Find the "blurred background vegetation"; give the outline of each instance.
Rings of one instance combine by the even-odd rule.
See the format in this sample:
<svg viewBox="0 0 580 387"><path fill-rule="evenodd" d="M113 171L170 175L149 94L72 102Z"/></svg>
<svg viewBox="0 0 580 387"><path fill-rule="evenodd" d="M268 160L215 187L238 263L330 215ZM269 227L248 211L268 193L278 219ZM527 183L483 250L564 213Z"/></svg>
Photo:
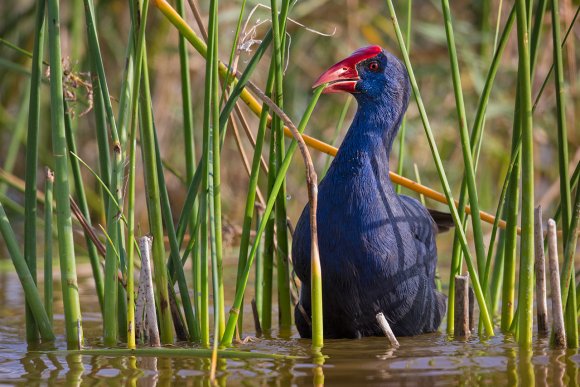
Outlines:
<svg viewBox="0 0 580 387"><path fill-rule="evenodd" d="M322 71L360 46L378 44L398 55L398 48L384 1L340 0L311 0L298 2L290 14L288 60L285 79L285 110L291 118L298 121L308 101L312 83ZM35 1L0 2L0 193L14 227L21 230L18 213L23 213L24 194L14 186L23 185L28 103L30 57L10 45L31 51L33 43ZM411 58L451 186L457 196L463 172L463 165L442 13L438 1L414 1ZM181 92L177 32L156 9L152 8L149 14L147 41L155 122L166 168L167 185L174 210L179 211L186 194L182 131ZM487 110L485 141L477 174L480 208L493 213L509 162L517 61L517 45L515 28L502 61ZM92 106L92 93L82 1L66 1L61 4L61 28L66 92L72 108L80 158L96 169L98 156ZM470 126L492 53L499 0L457 1L453 2L454 25L467 111ZM536 204L543 204L547 214L552 214L559 201L554 83L550 81L537 106L534 118ZM128 2L102 0L95 3L100 42L114 109L117 108L130 25ZM232 134L229 130L222 157L222 189L225 223L234 232L240 228L248 180ZM413 163L417 165L423 183L440 191L439 181L415 105L412 101L408 113L404 175L416 180ZM564 50L568 100L567 106L571 171L580 159L580 132L576 112L580 112L577 39L580 35L580 27L576 24ZM337 137L336 127L347 96L323 96L305 133L327 142L339 144L356 109L355 103L350 104L346 120ZM270 10L258 6L247 20L238 68L242 70L257 45L269 26ZM287 181L289 218L295 222L307 200L303 162L296 156ZM205 62L193 49L190 60L197 145L201 145L201 135ZM219 10L221 59L227 61L240 6L239 1L222 1ZM45 73L40 149L40 167L52 165L48 93L49 68ZM552 40L544 35L532 89L535 97L552 63ZM99 185L88 171L83 170L93 222L104 224L104 209L98 195ZM136 218L142 232L148 232L145 195L138 194ZM565 33L578 6L577 1L563 0L561 12ZM267 74L268 57L252 78L255 83L263 87ZM321 176L329 156L313 151L315 165ZM404 29L407 1L398 1L396 5ZM511 2L502 2L501 26L507 18ZM444 242L439 245L442 257L449 255L450 243ZM247 113L251 129L257 130L257 118ZM390 168L396 169L398 149L395 145ZM137 187L143 187L143 173L137 171ZM550 29L550 13L545 13L544 28ZM251 146L242 134L245 151L251 154ZM247 17L258 2L248 1ZM189 8L187 21L197 31ZM207 14L208 3L200 2L202 13ZM265 191L265 176L261 176L261 188ZM45 179L39 176L38 187L42 188ZM437 203L427 202L428 206L438 207ZM0 258L7 255L0 249Z"/></svg>

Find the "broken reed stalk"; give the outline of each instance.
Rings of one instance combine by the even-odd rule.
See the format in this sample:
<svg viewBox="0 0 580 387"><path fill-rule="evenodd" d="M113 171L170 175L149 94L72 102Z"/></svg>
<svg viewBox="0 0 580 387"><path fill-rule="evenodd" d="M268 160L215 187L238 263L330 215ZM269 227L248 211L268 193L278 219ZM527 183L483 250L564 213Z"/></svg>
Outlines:
<svg viewBox="0 0 580 387"><path fill-rule="evenodd" d="M185 325L184 319L181 313L176 297L176 293L169 283L168 286L169 304L172 317L174 330L177 341L189 341L188 330Z"/></svg>
<svg viewBox="0 0 580 387"><path fill-rule="evenodd" d="M548 233L547 231L549 260L550 280L552 304L552 336L551 341L554 346L558 348L566 348L566 334L564 326L564 319L562 305L562 301L558 257L556 224L553 219L549 219L548 222Z"/></svg>
<svg viewBox="0 0 580 387"><path fill-rule="evenodd" d="M139 283L139 295L144 294L144 314L146 317L146 325L148 329L149 343L152 347L160 347L160 339L157 320L153 290L153 285L151 275L151 260L152 236L144 236L138 239L139 248L141 255L141 269ZM141 298L140 296L137 303L140 310ZM140 320L140 313L137 313L137 320Z"/></svg>
<svg viewBox="0 0 580 387"><path fill-rule="evenodd" d="M400 345L390 326L383 313L381 312L376 315L377 324L378 323L385 336L386 336L390 346L396 348L400 346Z"/></svg>
<svg viewBox="0 0 580 387"><path fill-rule="evenodd" d="M534 268L536 280L536 293L537 325L538 333L543 334L548 333L548 318L546 292L545 260L544 249L544 243L542 221L542 207L538 206L535 210L535 226L534 230L535 248L535 266Z"/></svg>
<svg viewBox="0 0 580 387"><path fill-rule="evenodd" d="M254 321L256 337L260 337L262 334L262 330L260 322L259 314L256 300L252 299L251 303ZM256 242L254 243L258 243L260 242Z"/></svg>
<svg viewBox="0 0 580 387"><path fill-rule="evenodd" d="M143 266L142 266L140 271L139 278L139 284L137 290L137 297L135 303L135 315L134 319L135 323L135 339L141 341L139 342L144 342L146 337L144 329L145 329L144 316L145 318L146 297L145 280L144 282ZM134 349L133 347L128 349Z"/></svg>
<svg viewBox="0 0 580 387"><path fill-rule="evenodd" d="M454 335L456 337L463 337L467 338L470 336L469 311L469 277L456 275L455 278L455 298Z"/></svg>
<svg viewBox="0 0 580 387"><path fill-rule="evenodd" d="M475 298L475 294L473 289L470 285L468 288L469 314L468 312L469 318L469 332L473 332L475 328L475 305L476 303Z"/></svg>

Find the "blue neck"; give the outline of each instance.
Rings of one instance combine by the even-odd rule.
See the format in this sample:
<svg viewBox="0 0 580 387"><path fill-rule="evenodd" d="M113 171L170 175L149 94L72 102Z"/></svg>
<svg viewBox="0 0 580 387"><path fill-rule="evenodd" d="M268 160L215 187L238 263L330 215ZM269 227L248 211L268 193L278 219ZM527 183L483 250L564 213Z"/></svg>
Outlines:
<svg viewBox="0 0 580 387"><path fill-rule="evenodd" d="M364 94L355 94L358 104L358 109L354 119L346 135L337 155L337 159L344 159L343 162L348 163L352 158L365 153L372 161L377 163L384 170L376 172L386 175L389 169L389 156L403 117L409 101L405 98L396 102L388 99L385 99L380 101L368 99Z"/></svg>

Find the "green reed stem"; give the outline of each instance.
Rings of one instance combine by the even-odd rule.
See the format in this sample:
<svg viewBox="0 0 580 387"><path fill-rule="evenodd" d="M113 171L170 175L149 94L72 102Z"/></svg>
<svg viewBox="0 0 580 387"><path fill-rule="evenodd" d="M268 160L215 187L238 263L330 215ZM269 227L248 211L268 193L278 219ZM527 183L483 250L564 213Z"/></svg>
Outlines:
<svg viewBox="0 0 580 387"><path fill-rule="evenodd" d="M518 79L520 87L520 102L519 119L521 120L522 138L522 210L521 223L522 221L518 298L519 312L519 333L518 340L521 346L531 346L532 336L533 310L533 295L534 237L533 233L534 217L534 193L533 156L532 111L530 69L530 58L526 5L524 0L516 0L516 15L518 34L518 44L519 64Z"/></svg>
<svg viewBox="0 0 580 387"><path fill-rule="evenodd" d="M254 294L255 292L255 300L258 316L259 322L263 321L262 306L263 301L264 283L264 261L261 248L261 238L259 239L255 239L254 243L258 245L256 256ZM257 231L262 218L261 215L261 209L257 209L256 216L255 231Z"/></svg>
<svg viewBox="0 0 580 387"><path fill-rule="evenodd" d="M12 125L13 129L11 133L11 137L7 148L2 169L8 173L13 173L20 151L20 145L26 142L25 136L29 114L28 114L30 99L30 80L26 79L22 92L22 98L19 110ZM2 182L0 184L0 194L6 194L7 188L6 183Z"/></svg>
<svg viewBox="0 0 580 387"><path fill-rule="evenodd" d="M541 96L542 96L549 79L554 69L554 63L553 63L549 70L544 79L536 97L533 106L533 110L535 110ZM567 30L563 40L560 46L564 46L567 41L568 37L572 30L575 25L576 20L580 12L580 6L579 4Z"/></svg>
<svg viewBox="0 0 580 387"><path fill-rule="evenodd" d="M189 293L182 262L181 262L179 249L174 227L170 202L164 176L162 163L159 144L156 129L154 129L155 153L160 193L160 199L162 215L166 227L170 248L170 257L172 264L173 272L169 271L171 283L173 283L177 280L178 285L186 320L189 337L193 338L196 327L196 321Z"/></svg>
<svg viewBox="0 0 580 387"><path fill-rule="evenodd" d="M135 44L135 17L131 11L131 28L128 35L128 43L125 54L125 63L119 100L119 106L117 122L119 127L119 138L123 149L128 149L131 145L126 143L129 135L130 137L130 127L132 93L136 90L134 87L134 71L136 66L134 62Z"/></svg>
<svg viewBox="0 0 580 387"><path fill-rule="evenodd" d="M574 258L575 248L572 248L572 243L576 243L572 240L572 236L577 232L578 216L576 213L578 209L579 194L580 188L576 192L576 197L574 205L574 212L572 212L572 217L570 226L570 232L564 242L564 246L565 250L564 255L564 263L562 269L560 281L561 281L562 295L563 296L562 305L565 310L568 300L565 296L568 291L568 287L576 285L571 283L575 276L574 269ZM571 278L570 283L569 283L564 279L569 277ZM569 243L571 247L567 247Z"/></svg>
<svg viewBox="0 0 580 387"><path fill-rule="evenodd" d="M231 48L227 66L230 70L232 67L234 62L234 58L238 50L238 46L240 42L239 39L245 12L246 0L242 0L241 4L239 8L239 14L237 22L236 27L232 41L232 46ZM232 80L233 74L228 72L226 75L224 84L223 85L222 94L221 98L220 105L222 105L224 99L227 95L226 90ZM219 130L222 130L221 126Z"/></svg>
<svg viewBox="0 0 580 387"><path fill-rule="evenodd" d="M225 328L224 295L223 278L222 249L221 195L220 170L221 166L220 153L219 110L219 102L218 45L218 31L219 25L218 12L218 0L210 0L210 21L208 27L208 48L210 52L208 64L212 65L210 98L212 127L210 133L211 156L209 165L210 181L208 193L209 201L209 213L211 230L210 234L213 296L214 310L214 337L210 370L210 380L215 381L215 375L217 366L219 342Z"/></svg>
<svg viewBox="0 0 580 387"><path fill-rule="evenodd" d="M52 242L53 232L52 228L53 212L53 193L54 173L48 168L46 169L45 188L44 227L44 305L48 319L51 325L53 324L53 255Z"/></svg>
<svg viewBox="0 0 580 387"><path fill-rule="evenodd" d="M200 314L201 324L201 344L205 347L209 347L210 343L209 338L210 331L209 324L209 291L208 266L209 264L208 253L210 253L208 243L209 234L211 231L208 222L210 199L209 190L212 183L210 166L211 158L211 137L212 101L213 71L214 69L212 57L214 53L212 47L207 45L205 55L206 59L205 78L203 120L203 155L202 190L200 200L200 207L202 215L201 222L201 273L202 301ZM212 17L210 17L210 22L212 21Z"/></svg>
<svg viewBox="0 0 580 387"><path fill-rule="evenodd" d="M127 246L127 294L128 298L127 303L127 348L132 349L136 348L135 302L134 269L135 246L132 240L135 234L135 178L136 156L136 129L135 124L130 124L129 137L128 141L129 149L129 173L127 187L127 202L128 236L130 240Z"/></svg>
<svg viewBox="0 0 580 387"><path fill-rule="evenodd" d="M91 226L91 217L86 197L79 160L72 155L77 153L76 144L74 137L68 103L64 100L63 102L65 110L65 129L67 145L69 152L72 152L69 158L71 171L73 176L74 186L78 202L78 206L88 225ZM101 264L97 249L87 233L85 233L85 239L94 280L95 285L95 289L99 303L101 314L103 313L104 303L104 290L103 275L101 271Z"/></svg>
<svg viewBox="0 0 580 387"><path fill-rule="evenodd" d="M22 286L30 309L43 341L53 341L55 338L52 328L52 326L33 278L25 260L19 249L16 237L4 210L2 203L0 201L0 233L4 239L5 243Z"/></svg>
<svg viewBox="0 0 580 387"><path fill-rule="evenodd" d="M493 326L488 312L480 282L474 267L465 234L460 227L461 223L451 192L433 135L420 94L408 54L406 50L400 27L399 27L394 8L391 0L387 0L387 4L391 15L400 48L408 71L411 84L416 100L427 137L446 198L457 230L460 230L460 240L470 275L473 282L473 286L485 327L488 335L493 336Z"/></svg>
<svg viewBox="0 0 580 387"><path fill-rule="evenodd" d="M548 0L539 0L536 7L536 11L534 17L534 22L530 32L530 73L533 78L535 68L537 63L538 55L540 46L539 46L543 25L544 27L544 18L547 4Z"/></svg>
<svg viewBox="0 0 580 387"><path fill-rule="evenodd" d="M252 220L254 215L256 199L256 192L259 178L260 166L260 162L265 136L269 109L266 104L263 104L259 122L250 175L246 198L240 243L238 263L238 270L237 279L241 278L247 260L250 238ZM267 330L271 329L271 319L272 263L266 269L266 262L269 260L262 256L262 261L264 266L261 272L262 279L258 284L258 279L256 279L257 288L260 287L260 297L256 296L256 303L261 311L260 315L263 330ZM269 74L266 85L266 93L270 96L274 81L273 64L271 64ZM241 310L238 319L238 332L242 331L243 314ZM265 240L268 241L268 232ZM256 238L254 243L258 243Z"/></svg>
<svg viewBox="0 0 580 387"><path fill-rule="evenodd" d="M510 177L509 188L506 199L507 225L505 233L505 240L503 256L504 264L504 278L502 294L502 309L501 328L503 332L511 331L510 327L515 326L514 324L519 313L514 316L515 295L515 268L517 244L517 228L519 193L520 165L522 157L520 153L522 138L521 120L519 119L519 115L522 108L520 99L521 91L519 82L516 91L512 143L512 154L511 158L514 165ZM530 80L535 71L536 59L541 33L540 35L541 27L534 26L532 33L532 40L530 43L530 51L532 56L530 59ZM541 15L536 15L536 23L543 23ZM521 68L517 70L521 73Z"/></svg>
<svg viewBox="0 0 580 387"><path fill-rule="evenodd" d="M220 135L219 84L219 75L218 66L219 62L218 37L219 24L218 15L218 0L212 0L210 4L210 11L211 21L208 26L209 35L208 46L213 50L210 59L212 70L211 109L213 126L210 141L212 148L212 172L213 182L210 186L211 190L208 194L210 198L210 220L213 226L212 231L212 282L214 290L214 312L215 328L214 351L217 351L218 338L222 336L225 329L225 303L223 277L222 215L221 202L221 156Z"/></svg>
<svg viewBox="0 0 580 387"><path fill-rule="evenodd" d="M564 67L560 42L560 25L559 4L558 0L551 0L552 13L553 58L555 71L555 76L554 80L556 92L556 103L558 146L558 160L560 179L560 188L561 212L563 239L566 242L570 229L570 225L572 213L572 208L570 187L568 178L569 174L568 167L569 158L566 122L566 107L564 71Z"/></svg>
<svg viewBox="0 0 580 387"><path fill-rule="evenodd" d="M35 25L33 54L31 72L28 129L26 151L25 180L25 206L24 245L24 258L32 275L32 279L36 284L36 228L37 206L36 200L37 190L38 140L40 121L41 96L40 95L44 47L46 0L38 0L37 5ZM27 298L26 317L26 331L27 341L36 341L38 337L38 328L35 324Z"/></svg>
<svg viewBox="0 0 580 387"><path fill-rule="evenodd" d="M407 126L407 119L405 114L402 121L399 132L399 150L397 166L397 174L402 176L403 174L405 154L405 138ZM412 19L412 0L407 1L407 18L406 22L405 39L405 43L410 55L411 49L411 40L410 42ZM396 193L401 195L402 189L402 185L396 185Z"/></svg>
<svg viewBox="0 0 580 387"><path fill-rule="evenodd" d="M127 77L124 83L127 89L123 89L123 95L130 96L127 108L128 141L129 165L129 170L127 186L127 222L129 242L127 246L127 291L128 295L127 308L127 348L132 349L136 348L136 341L134 275L135 245L132 241L135 234L135 212L136 148L137 117L138 99L140 87L145 30L142 21L147 19L148 3L142 5L140 1L130 1L132 30L130 34L130 44L133 49L127 52L127 68L125 72ZM123 127L125 122L119 117L119 121Z"/></svg>
<svg viewBox="0 0 580 387"><path fill-rule="evenodd" d="M568 296L564 298L567 302L565 308L565 325L567 332L567 346L570 348L578 348L578 336L577 319L576 315L577 311L577 297L576 292L575 273L571 269L569 287L570 285ZM569 234L565 244L564 253L564 262L573 262L576 250L576 246L578 237L578 227L580 215L580 188L576 192Z"/></svg>
<svg viewBox="0 0 580 387"><path fill-rule="evenodd" d="M479 100L470 139L471 151L475 161L475 170L477 168L479 157L479 151L482 140L487 107L495 77L515 19L515 9L512 9L502 33L499 44L489 68L484 87ZM458 274L461 267L461 248L458 231L456 229L454 237L449 285L448 314L448 321L453 321L454 317L455 283L454 278ZM465 209L467 202L467 180L465 175L461 185L458 209L464 231L467 220ZM447 333L452 335L453 331L453 324L448 324ZM483 289L488 289L485 285L486 276L484 279Z"/></svg>
<svg viewBox="0 0 580 387"><path fill-rule="evenodd" d="M70 41L70 54L72 59L76 62L81 63L82 61L82 55L84 44L82 33L82 15L83 11L82 2L76 0L71 6L70 31L71 38Z"/></svg>
<svg viewBox="0 0 580 387"><path fill-rule="evenodd" d="M572 209L570 185L568 178L568 142L567 138L564 78L564 67L561 47L559 5L558 0L551 0L552 12L553 59L554 62L557 116L558 146L558 155L560 179L561 220L565 250L561 281L563 300L563 307L565 315L565 324L568 348L578 348L578 326L576 308L575 276L572 269L574 265L573 254L568 254L571 242L569 235L576 232L571 226L572 218Z"/></svg>
<svg viewBox="0 0 580 387"><path fill-rule="evenodd" d="M235 84L231 91L230 95L223 108L220 115L220 126L221 142L223 143L225 137L227 121L235 105L243 90L264 54L272 41L272 30L270 30L264 37L259 47L257 48L244 71L237 81L232 76L232 80Z"/></svg>
<svg viewBox="0 0 580 387"><path fill-rule="evenodd" d="M506 174L496 209L495 218L492 228L486 261L484 280L487 288L489 274L496 236L499 228L499 222L502 218L508 207L506 201L510 180L516 163L519 163L519 154L521 147L521 135L515 145ZM496 260L493 275L491 280L493 284L489 290L489 296L488 305L492 311L495 311L496 300L498 299L497 289L499 288L499 278L500 272L503 277L503 268L505 253L504 249L505 245L505 233L500 234L500 243L496 255Z"/></svg>
<svg viewBox="0 0 580 387"><path fill-rule="evenodd" d="M117 217L117 210L110 199L107 209L107 235L108 235L106 247L105 264L104 299L103 328L104 343L108 346L116 346L118 339L118 277L119 263L118 248L119 224ZM112 189L116 191L116 183L113 183ZM116 172L114 166L112 172ZM120 148L116 152L120 153Z"/></svg>
<svg viewBox="0 0 580 387"><path fill-rule="evenodd" d="M276 252L277 262L277 277L279 324L281 334L289 334L292 322L292 312L290 294L289 248L288 243L286 200L286 183L284 179L278 193L275 211L276 233L277 248ZM273 57L275 65L274 101L282 110L284 106L283 89L285 34L286 30L286 19L290 2L289 0L282 0L280 14L277 8L277 0L271 0L272 24L274 47L274 53ZM275 146L276 166L281 165L285 152L283 126L280 117L274 115L272 123L272 130L275 134Z"/></svg>
<svg viewBox="0 0 580 387"><path fill-rule="evenodd" d="M414 177L418 184L422 184L421 182L421 178L420 174L419 169L416 163L415 162L413 166L414 168ZM425 196L421 193L419 195L419 200L423 206L426 206Z"/></svg>
<svg viewBox="0 0 580 387"><path fill-rule="evenodd" d="M204 126L203 141L203 156L202 191L200 197L200 224L201 228L200 243L201 253L200 257L199 278L200 287L199 292L201 298L200 303L200 310L198 318L200 321L200 334L201 344L205 347L209 347L209 304L208 265L208 222L208 196L209 174L208 166L209 162L209 122ZM209 111L206 113L204 108L204 121L209 118ZM206 78L210 78L206 83L211 81L210 74L206 72ZM206 94L209 93L209 88L207 88Z"/></svg>
<svg viewBox="0 0 580 387"><path fill-rule="evenodd" d="M501 293L500 288L501 290L504 268L504 257L505 249L504 251L505 241L505 232L502 228L500 232L496 250L495 251L495 256L493 269L491 279L490 285L491 303L490 312L494 315L497 313L499 301Z"/></svg>
<svg viewBox="0 0 580 387"><path fill-rule="evenodd" d="M186 178L187 185L192 183L196 167L195 142L193 118L193 109L189 62L189 55L186 41L183 35L179 34L178 39L178 46L180 61L180 66L182 101L184 146L185 156ZM196 203L194 203L189 222L189 226L191 237L194 238L194 232L198 209ZM195 341L199 340L199 325L196 318L193 322L193 327L189 326L191 338ZM176 9L183 19L185 16L184 0L177 0L176 5ZM196 242L194 246L194 257L198 254L199 246Z"/></svg>
<svg viewBox="0 0 580 387"><path fill-rule="evenodd" d="M571 178L570 179L570 188L572 192L576 187L580 178L580 163L577 163ZM561 215L561 203L559 203L557 208L554 214L553 219L556 221L558 221Z"/></svg>
<svg viewBox="0 0 580 387"><path fill-rule="evenodd" d="M100 176L107 188L110 186L111 163L109 154L110 148L109 142L105 109L99 81L96 72L96 67L93 60L90 59L91 75L93 90L93 111L95 122L99 165ZM109 201L108 196L103 193L103 206L105 214L108 207ZM93 56L89 52L89 57Z"/></svg>
<svg viewBox="0 0 580 387"><path fill-rule="evenodd" d="M119 143L119 137L110 99L110 95L104 68L103 60L101 54L96 26L96 21L94 14L94 6L92 0L83 0L85 7L85 15L87 27L87 33L91 58L94 63L99 81L101 93L103 100L107 119L111 136L113 143Z"/></svg>
<svg viewBox="0 0 580 387"><path fill-rule="evenodd" d="M263 258L264 260L264 296L263 317L262 328L264 332L269 332L272 327L273 293L273 274L274 266L275 244L274 236L275 232L275 213L271 211L268 215L264 214L263 218L266 222L265 233L264 237L265 241ZM268 199L273 194L277 168L275 153L275 130L271 129L269 139L270 145L269 149L267 187L268 187ZM272 60L271 67L272 81L274 78L275 64ZM247 265L247 262L240 270L241 274L238 278L238 282L243 276L243 271ZM263 110L262 114L267 114L268 110Z"/></svg>
<svg viewBox="0 0 580 387"><path fill-rule="evenodd" d="M256 253L258 244L254 243L250 252L242 277L238 279L234 301L227 323L226 330L222 338L221 344L226 347L231 345L237 323L238 312L241 307L245 290L251 269ZM293 156L298 146L297 140L293 139L287 151L282 164L278 170L278 174L267 203L261 223L255 238L257 239L261 238L271 213L276 202L276 196L279 191L290 165ZM319 87L314 93L307 107L297 128L302 134L309 120L320 95L322 92L323 87Z"/></svg>
<svg viewBox="0 0 580 387"><path fill-rule="evenodd" d="M64 117L65 113L63 103L62 64L60 41L60 13L58 0L48 0L48 7L50 64L51 72L50 90L51 94L51 117L53 152L55 163L55 188L56 210L63 299L64 306L67 344L69 348L79 348L83 339L78 284L77 280L72 223L70 204L68 174L68 153L66 139Z"/></svg>
<svg viewBox="0 0 580 387"><path fill-rule="evenodd" d="M508 189L506 199L506 223L504 253L504 267L502 291L501 331L508 332L512 323L514 317L515 295L515 273L517 241L517 235L519 203L519 188L521 157L520 151L516 154L515 150L521 134L521 126L518 118L519 110L520 93L518 87L516 92L512 140L512 160L514 160L514 166L509 177Z"/></svg>
<svg viewBox="0 0 580 387"><path fill-rule="evenodd" d="M169 306L168 283L165 255L162 211L160 201L160 184L156 161L155 142L155 132L153 120L149 78L146 50L143 46L141 94L144 102L138 105L141 113L141 146L145 176L145 182L148 202L150 230L153 236L153 250L154 272L157 295L161 342L165 344L172 344L174 340L172 318Z"/></svg>
<svg viewBox="0 0 580 387"><path fill-rule="evenodd" d="M473 213L477 214L480 212L479 207L479 203L475 179L474 165L468 129L462 89L460 73L454 37L451 17L448 0L442 0L442 5L450 60L451 64L453 84L457 111L464 162L465 174L469 197L469 202ZM483 282L483 275L485 271L485 263L486 259L483 238L483 232L481 226L481 220L479 216L471 216L476 255L478 272L480 281Z"/></svg>
<svg viewBox="0 0 580 387"><path fill-rule="evenodd" d="M112 141L111 149L100 148L100 156L103 159L107 158L110 150L113 161L108 183L108 187L118 204L122 205L123 156L109 95L109 91L99 44L94 13L94 6L91 0L84 0L87 33L92 66L96 71L98 84L106 118ZM104 306L103 328L105 345L116 345L118 340L119 320L118 301L119 296L118 277L119 261L116 252L121 251L121 227L118 215L118 210L109 200L106 204L107 222L107 232L108 236L105 263ZM101 133L103 143L105 134Z"/></svg>

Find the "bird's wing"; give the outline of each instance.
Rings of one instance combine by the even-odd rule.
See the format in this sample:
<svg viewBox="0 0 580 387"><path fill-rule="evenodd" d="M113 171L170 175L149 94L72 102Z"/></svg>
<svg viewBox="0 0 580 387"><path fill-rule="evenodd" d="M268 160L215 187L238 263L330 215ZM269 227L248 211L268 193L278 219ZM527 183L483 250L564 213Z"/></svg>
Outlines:
<svg viewBox="0 0 580 387"><path fill-rule="evenodd" d="M448 231L454 226L454 222L452 217L450 213L440 211L432 209L426 208L433 219L437 227L437 232L442 233Z"/></svg>
<svg viewBox="0 0 580 387"><path fill-rule="evenodd" d="M417 248L418 260L424 262L426 273L429 278L434 278L437 254L435 240L435 235L437 231L437 226L429 212L420 202L413 198L403 195L399 196L403 205L403 208L407 216L407 220L410 230L414 235Z"/></svg>
<svg viewBox="0 0 580 387"><path fill-rule="evenodd" d="M427 243L431 241L433 235L437 230L438 226L434 218L431 214L431 210L429 210L425 207L417 200L411 197L404 195L399 196L403 205L403 208L407 216L407 220L410 228L418 239ZM438 212L439 214L444 215L444 213Z"/></svg>

